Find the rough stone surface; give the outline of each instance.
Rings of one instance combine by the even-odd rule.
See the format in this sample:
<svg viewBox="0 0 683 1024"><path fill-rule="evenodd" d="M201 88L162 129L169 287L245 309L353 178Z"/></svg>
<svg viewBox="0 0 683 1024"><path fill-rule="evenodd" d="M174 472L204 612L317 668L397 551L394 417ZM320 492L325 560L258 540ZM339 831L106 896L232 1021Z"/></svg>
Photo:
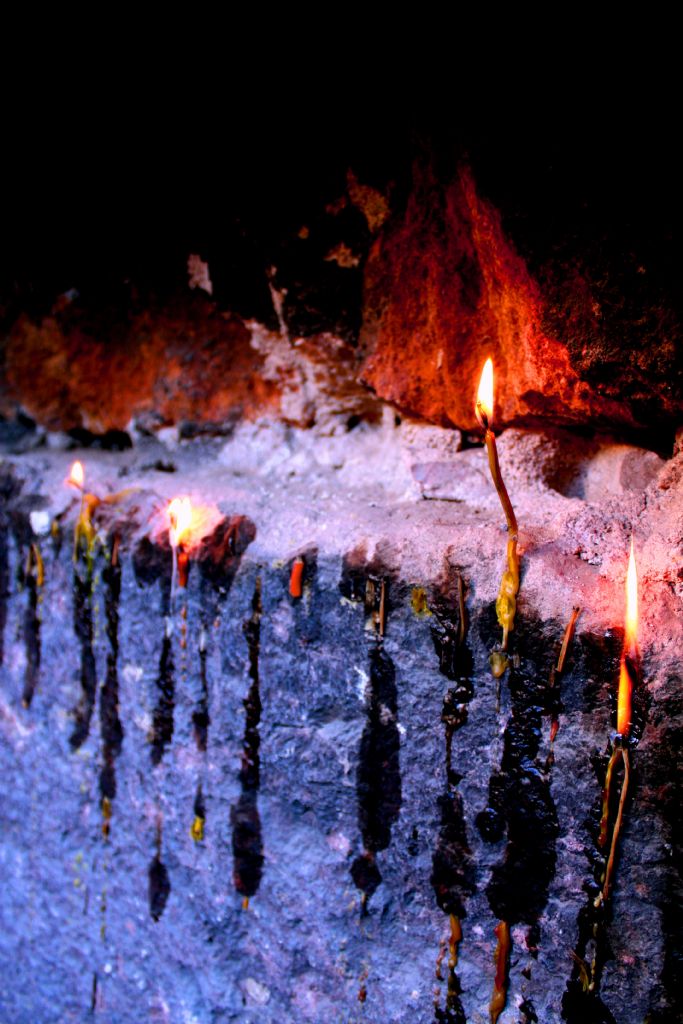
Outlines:
<svg viewBox="0 0 683 1024"><path fill-rule="evenodd" d="M513 647L521 660L496 689L487 657L498 632L493 611L506 539L481 450L454 451L457 434L386 418L380 426L323 435L265 423L243 424L228 441L178 440L170 451L151 438L125 453L84 452L87 488L101 496L127 490L95 513L104 548L95 555L92 589L81 587L84 565L73 567L71 538L79 500L64 484L72 453L37 451L3 462L0 522L0 770L3 776L0 923L0 1012L14 1022L165 1020L170 1022L487 1021L493 982L494 927L502 914L511 924L513 942L508 1003L500 1022L674 1021L682 1011L675 973L680 960L680 672L683 539L681 528L682 454L654 468L643 454L604 444L572 451L573 436L507 432L500 438L501 465L521 524L522 585ZM596 863L595 830L621 650L625 562L632 529L639 563L644 687L636 701L634 772L606 937L599 997L582 999L574 960ZM191 553L188 585L171 600L171 553L161 511L174 493L215 508ZM556 704L547 684L571 606L584 608ZM448 500L428 500L416 466L451 466L459 492ZM447 1008L449 912L463 920L456 978ZM469 622L465 647L458 648L457 575L463 577ZM289 594L293 559L305 557L302 599ZM382 580L385 584L386 635L376 635ZM40 549L46 571L40 586L30 546ZM103 837L102 795L110 799L109 837ZM635 490L625 462L644 466ZM550 757L550 724L559 710L559 731ZM21 706L29 678L36 682L29 708ZM196 818L203 819L203 840L189 835Z"/></svg>
<svg viewBox="0 0 683 1024"><path fill-rule="evenodd" d="M2 398L2 411L11 416L17 408L51 431L82 429L96 435L126 430L136 423L148 430L171 425L202 431L228 429L240 418L252 419L269 411L287 422L309 425L332 414L376 418L378 402L356 381L357 358L351 346L331 335L290 340L287 334L270 333L256 323L248 325L199 294L183 299L139 310L133 301L120 309L91 312L63 296L51 315L38 319L23 315L14 324L5 349L6 384Z"/></svg>
<svg viewBox="0 0 683 1024"><path fill-rule="evenodd" d="M675 266L680 244L677 197L657 196L657 222L651 220L653 196L618 179L621 199L604 197L610 162L596 172L599 183L572 182L572 157L564 143L550 170L530 147L520 162L500 148L474 145L471 162L442 138L430 154L412 149L388 155L370 175L336 155L332 174L307 167L306 178L253 197L246 181L230 203L230 215L203 248L181 234L165 250L158 239L146 255L84 250L71 259L60 249L50 273L38 262L0 275L0 413L9 420L2 433L15 431L17 411L51 430L85 429L95 434L126 430L135 418L147 429L171 424L227 431L239 416L277 415L301 426L342 408L357 417L377 415L368 387L409 414L469 431L474 425L474 395L484 359L492 354L496 366L496 425L590 425L663 450L683 414L682 317ZM211 283L211 296L196 289L196 265Z"/></svg>
<svg viewBox="0 0 683 1024"><path fill-rule="evenodd" d="M414 185L405 209L388 224L371 249L366 266L364 314L361 342L367 353L361 376L379 395L413 414L438 423L471 430L476 426L473 403L484 359L492 355L496 372L495 419L498 424L529 424L543 419L558 423L649 429L681 417L683 402L680 384L680 352L668 327L657 349L632 359L626 372L609 367L618 358L595 346L592 362L587 355L594 350L589 317L600 318L599 301L577 276L573 299L570 286L565 287L565 303L575 309L572 315L549 317L546 293L504 230L499 210L479 193L470 169L463 166L451 184L438 179L429 165L416 165ZM653 374L648 359L667 365ZM583 308L592 302L592 315Z"/></svg>

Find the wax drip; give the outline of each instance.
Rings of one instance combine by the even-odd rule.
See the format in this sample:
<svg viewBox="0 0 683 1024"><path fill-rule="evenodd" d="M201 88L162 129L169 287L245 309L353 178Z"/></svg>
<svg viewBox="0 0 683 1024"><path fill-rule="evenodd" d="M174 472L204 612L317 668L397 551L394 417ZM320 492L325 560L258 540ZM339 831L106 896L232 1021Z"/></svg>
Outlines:
<svg viewBox="0 0 683 1024"><path fill-rule="evenodd" d="M41 624L40 607L44 582L44 566L41 552L37 542L31 542L22 574L22 580L27 592L27 601L24 616L24 625L23 629L26 652L26 666L22 702L25 708L30 707L38 682L41 659L41 645L40 636Z"/></svg>
<svg viewBox="0 0 683 1024"><path fill-rule="evenodd" d="M124 733L119 713L118 655L119 647L119 605L121 589L121 568L119 556L119 539L115 536L109 554L109 560L102 573L105 592L106 632L108 643L105 680L100 691L100 725L102 744L102 764L99 781L102 813L102 829L105 837L109 836L113 802L116 795L116 778L115 763L122 749Z"/></svg>
<svg viewBox="0 0 683 1024"><path fill-rule="evenodd" d="M171 890L170 879L166 868L161 859L162 847L162 824L160 816L157 822L156 839L156 853L150 864L148 874L148 892L150 915L155 922L159 921L165 910Z"/></svg>
<svg viewBox="0 0 683 1024"><path fill-rule="evenodd" d="M236 890L242 895L245 908L258 890L261 880L264 859L261 823L258 807L258 793L260 782L260 746L259 725L262 708L260 696L259 663L262 608L262 591L261 578L257 576L252 601L252 614L243 624L248 649L250 686L244 702L246 718L241 765L239 776L241 792L238 802L231 809L232 841L234 863L233 879Z"/></svg>
<svg viewBox="0 0 683 1024"><path fill-rule="evenodd" d="M387 579L373 576L367 578L364 592L365 628L369 635L369 689L366 724L361 738L357 775L358 820L363 842L363 852L352 862L351 873L354 883L361 892L361 913L367 913L368 902L382 880L376 856L390 845L392 827L398 818L401 806L400 739L398 728L398 704L394 665L384 647L389 599Z"/></svg>
<svg viewBox="0 0 683 1024"><path fill-rule="evenodd" d="M511 714L505 729L500 767L490 778L488 807L477 816L476 822L484 841L497 842L507 833L507 842L503 858L493 869L486 891L490 906L497 920L497 969L490 1009L491 1021L496 1020L505 1004L507 989L507 972L501 968L509 958L511 927L516 924L536 925L546 904L556 864L557 813L551 792L549 774L539 761L543 715L546 711L549 691L545 679L532 659L527 657L512 660L509 680L511 703ZM529 650L541 634L540 625L526 621L519 639ZM540 648L535 655L536 662L544 657L545 651Z"/></svg>
<svg viewBox="0 0 683 1024"><path fill-rule="evenodd" d="M439 907L449 918L447 994L444 1009L435 1001L435 1020L441 1024L465 1024L465 1014L460 997L462 989L456 972L459 945L462 940L462 920L466 917L465 902L476 889L474 865L467 837L462 799L456 788L463 777L452 769L453 736L467 721L467 707L474 694L472 682L472 658L467 642L468 620L465 601L465 588L462 576L457 576L457 601L437 597L432 604L434 621L431 627L432 637L439 660L440 672L457 685L448 689L444 698L441 717L444 726L446 753L445 790L439 801L441 822L437 844L433 857L431 880ZM437 962L437 978L441 977L440 966L445 954L445 944Z"/></svg>
<svg viewBox="0 0 683 1024"><path fill-rule="evenodd" d="M77 535L74 557L73 584L74 614L74 629L81 648L81 665L80 669L81 697L73 713L75 724L69 740L72 750L78 749L88 737L97 693L97 678L95 657L93 648L94 640L94 593L95 589L94 568L94 539L88 536Z"/></svg>

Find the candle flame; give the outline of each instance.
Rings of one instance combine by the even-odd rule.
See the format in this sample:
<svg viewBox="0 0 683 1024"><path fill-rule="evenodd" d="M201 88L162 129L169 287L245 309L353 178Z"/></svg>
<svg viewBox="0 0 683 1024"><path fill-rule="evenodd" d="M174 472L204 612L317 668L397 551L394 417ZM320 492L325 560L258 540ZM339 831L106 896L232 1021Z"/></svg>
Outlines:
<svg viewBox="0 0 683 1024"><path fill-rule="evenodd" d="M77 460L73 464L71 468L70 475L67 482L77 488L82 489L84 484L85 475L83 466L81 462Z"/></svg>
<svg viewBox="0 0 683 1024"><path fill-rule="evenodd" d="M627 735L630 726L631 716L631 678L624 657L622 657L620 667L620 674L618 694L617 723L617 732L623 736Z"/></svg>
<svg viewBox="0 0 683 1024"><path fill-rule="evenodd" d="M632 695L632 676L626 661L628 656L634 664L637 658L638 600L638 588L633 539L632 537L626 583L626 616L624 650L621 661L618 695L617 720L617 732L625 736L630 728Z"/></svg>
<svg viewBox="0 0 683 1024"><path fill-rule="evenodd" d="M486 361L483 368L480 380L475 408L475 412L478 422L485 430L490 426L493 416L493 366L492 359L489 357Z"/></svg>
<svg viewBox="0 0 683 1024"><path fill-rule="evenodd" d="M627 575L626 596L626 611L625 642L630 651L634 653L637 643L638 619L638 588L637 573L634 552L634 543L632 537Z"/></svg>
<svg viewBox="0 0 683 1024"><path fill-rule="evenodd" d="M173 547L178 547L189 532L191 528L193 511L191 502L189 498L173 498L168 507L169 534L170 542Z"/></svg>

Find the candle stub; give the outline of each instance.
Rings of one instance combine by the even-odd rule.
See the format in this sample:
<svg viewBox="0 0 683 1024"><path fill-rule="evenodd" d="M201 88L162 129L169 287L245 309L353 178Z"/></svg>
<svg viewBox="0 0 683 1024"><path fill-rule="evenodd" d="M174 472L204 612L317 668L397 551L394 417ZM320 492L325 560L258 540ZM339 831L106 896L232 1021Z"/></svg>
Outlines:
<svg viewBox="0 0 683 1024"><path fill-rule="evenodd" d="M509 633L513 629L516 610L516 599L519 588L519 560L517 552L518 526L515 513L502 477L498 456L495 438L491 428L493 417L493 367L492 358L487 358L482 372L475 405L475 414L478 422L484 431L484 441L487 451L490 471L506 520L509 536L506 551L507 567L503 574L496 604L497 619L503 630L502 651L506 651ZM507 659L495 651L491 658L492 672L498 678L503 674L507 666Z"/></svg>

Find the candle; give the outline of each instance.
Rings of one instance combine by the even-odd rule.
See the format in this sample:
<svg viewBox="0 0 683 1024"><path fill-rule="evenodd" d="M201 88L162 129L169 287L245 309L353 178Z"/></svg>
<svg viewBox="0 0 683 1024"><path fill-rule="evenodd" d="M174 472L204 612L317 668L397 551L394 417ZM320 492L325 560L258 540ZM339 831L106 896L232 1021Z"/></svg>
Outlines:
<svg viewBox="0 0 683 1024"><path fill-rule="evenodd" d="M631 543L626 586L626 610L624 646L620 666L620 676L618 694L617 731L623 738L627 737L631 722L631 708L633 684L637 672L638 654L637 636L638 620L638 588L633 539L631 537Z"/></svg>
<svg viewBox="0 0 683 1024"><path fill-rule="evenodd" d="M631 725L632 691L638 675L639 650L637 640L638 618L638 600L637 577L633 541L632 537L626 583L626 606L624 646L620 663L617 709L617 731L612 744L613 748L607 767L603 794L599 841L600 846L606 846L608 840L610 801L614 774L620 762L623 766L623 778L616 817L612 831L609 855L606 866L602 891L596 903L608 899L613 872L617 845L622 823L629 783L630 765L628 738Z"/></svg>
<svg viewBox="0 0 683 1024"><path fill-rule="evenodd" d="M172 595L174 594L177 581L179 587L184 588L187 581L187 558L183 548L183 543L189 536L193 520L193 510L191 500L187 497L172 499L167 510L167 515L169 527L169 539L172 550L173 563L172 576Z"/></svg>
<svg viewBox="0 0 683 1024"><path fill-rule="evenodd" d="M517 519L501 474L494 434L491 429L493 417L493 369L492 358L487 358L481 376L475 407L475 414L478 422L484 432L484 440L487 451L490 471L506 520L509 536L507 547L507 568L503 574L499 592L496 602L496 609L498 620L503 629L502 651L506 651L509 632L513 629L516 609L516 598L519 588L519 561L517 551L518 529ZM507 666L507 659L495 651L490 658L493 672L496 677L502 675Z"/></svg>
<svg viewBox="0 0 683 1024"><path fill-rule="evenodd" d="M80 461L76 460L71 467L70 475L67 482L71 485L80 490L83 490L85 475L83 466Z"/></svg>
<svg viewBox="0 0 683 1024"><path fill-rule="evenodd" d="M92 515L100 503L100 499L96 495L85 492L85 471L82 463L77 460L71 466L70 474L66 481L68 485L73 487L81 493L80 509L74 532L74 542L73 561L77 562L82 548L87 565L89 574L93 568L93 558L96 533L92 523Z"/></svg>
<svg viewBox="0 0 683 1024"><path fill-rule="evenodd" d="M301 556L297 556L292 565L290 577L289 590L290 594L293 598L298 599L302 597L303 589L303 581L305 564L304 560Z"/></svg>
<svg viewBox="0 0 683 1024"><path fill-rule="evenodd" d="M486 360L482 373L475 406L475 413L478 423L484 431L484 440L487 450L491 475L505 514L509 533L516 538L518 531L517 520L507 490L503 481L498 458L495 437L491 429L491 425L493 418L493 369L492 358Z"/></svg>

